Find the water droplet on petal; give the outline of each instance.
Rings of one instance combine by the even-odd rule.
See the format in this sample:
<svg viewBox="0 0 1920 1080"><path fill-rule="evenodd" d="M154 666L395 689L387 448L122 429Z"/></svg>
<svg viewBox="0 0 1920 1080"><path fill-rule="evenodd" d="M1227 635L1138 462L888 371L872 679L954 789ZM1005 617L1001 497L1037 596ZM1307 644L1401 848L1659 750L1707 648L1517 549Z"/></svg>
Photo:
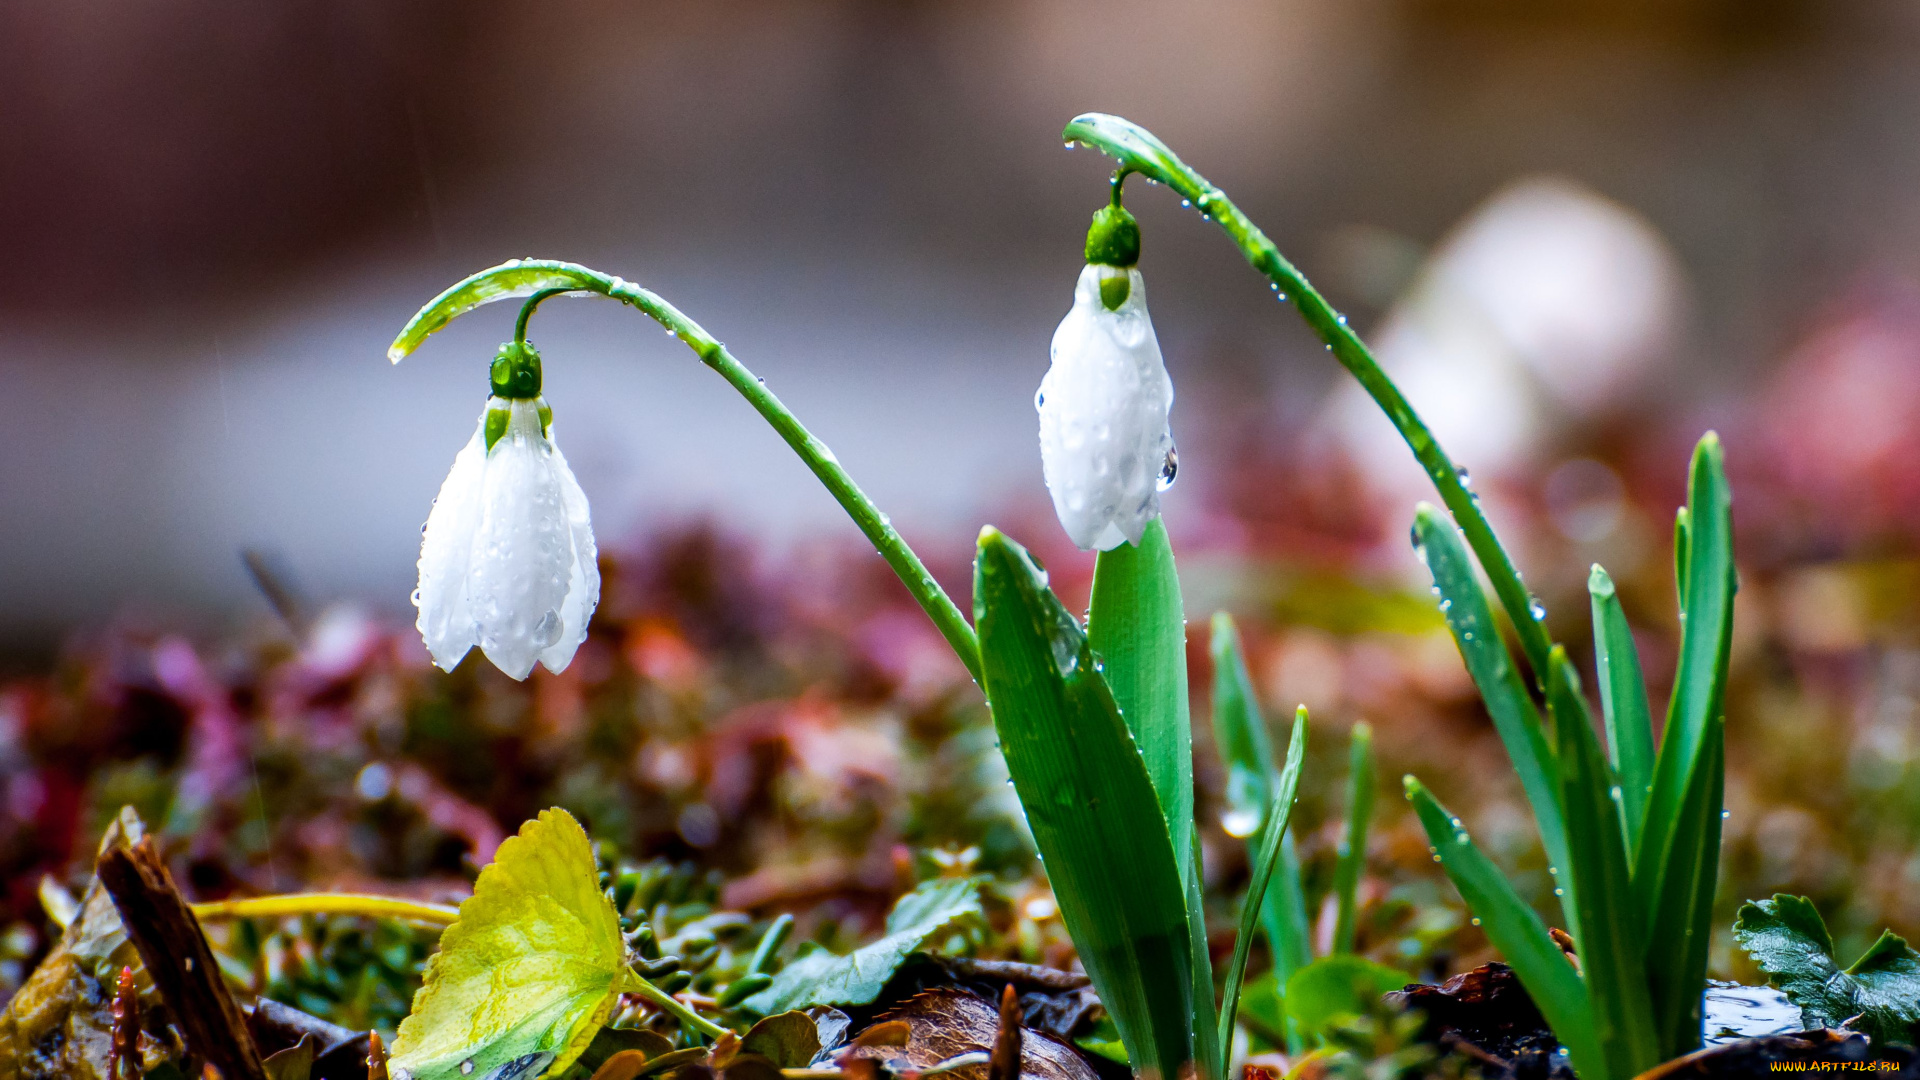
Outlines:
<svg viewBox="0 0 1920 1080"><path fill-rule="evenodd" d="M1157 490L1166 491L1174 484L1178 470L1178 459L1177 448L1170 446L1168 450L1156 482Z"/></svg>

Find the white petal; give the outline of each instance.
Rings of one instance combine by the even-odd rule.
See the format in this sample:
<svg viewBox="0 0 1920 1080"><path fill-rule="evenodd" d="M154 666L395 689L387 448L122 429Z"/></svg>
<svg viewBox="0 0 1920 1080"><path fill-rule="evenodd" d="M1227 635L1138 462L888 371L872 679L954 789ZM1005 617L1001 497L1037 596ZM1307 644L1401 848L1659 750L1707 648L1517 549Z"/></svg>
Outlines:
<svg viewBox="0 0 1920 1080"><path fill-rule="evenodd" d="M1173 446L1167 419L1174 395L1147 310L1142 275L1129 268L1130 294L1117 311L1108 311L1098 295L1103 267L1086 266L1076 284L1074 304L1053 337L1051 366L1036 397L1045 478L1062 526L1080 548L1108 550L1124 542L1138 543L1147 523L1159 516L1159 480Z"/></svg>
<svg viewBox="0 0 1920 1080"><path fill-rule="evenodd" d="M563 671L586 636L589 622L599 599L600 579L597 567L597 550L592 532L586 498L556 442L552 442L552 465L560 480L564 508L572 543L573 559L568 590L561 610L562 626L560 639L540 654L540 662L554 673Z"/></svg>
<svg viewBox="0 0 1920 1080"><path fill-rule="evenodd" d="M433 505L423 533L415 604L419 610L417 626L436 665L450 672L477 641L476 630L467 600L467 579L473 535L480 517L481 491L486 462L483 412L478 430L459 454Z"/></svg>
<svg viewBox="0 0 1920 1080"><path fill-rule="evenodd" d="M562 638L562 607L568 593L574 552L559 475L553 466L553 449L541 429L536 400L512 400L507 430L488 454L481 499L481 517L475 534L467 597L478 627L478 644L493 663L512 678L525 679L540 654Z"/></svg>

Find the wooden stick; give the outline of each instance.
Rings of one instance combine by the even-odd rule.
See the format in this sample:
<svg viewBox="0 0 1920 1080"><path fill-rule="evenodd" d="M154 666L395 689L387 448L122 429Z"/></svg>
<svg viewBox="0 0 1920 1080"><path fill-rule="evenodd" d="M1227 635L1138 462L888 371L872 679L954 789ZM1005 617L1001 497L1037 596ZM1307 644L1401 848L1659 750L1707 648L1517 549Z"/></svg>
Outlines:
<svg viewBox="0 0 1920 1080"><path fill-rule="evenodd" d="M190 1052L215 1066L226 1080L266 1080L265 1070L242 1013L228 991L204 934L149 837L133 845L118 844L101 854L96 864L96 875L111 896L124 925L160 995L174 1013Z"/></svg>

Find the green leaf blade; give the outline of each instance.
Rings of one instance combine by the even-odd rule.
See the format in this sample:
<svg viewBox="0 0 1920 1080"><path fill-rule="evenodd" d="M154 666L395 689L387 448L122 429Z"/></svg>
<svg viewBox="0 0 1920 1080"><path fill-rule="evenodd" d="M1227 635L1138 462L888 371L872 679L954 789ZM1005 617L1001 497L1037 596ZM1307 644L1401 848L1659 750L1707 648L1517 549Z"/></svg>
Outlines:
<svg viewBox="0 0 1920 1080"><path fill-rule="evenodd" d="M1243 905L1225 986L1219 1020L1218 1046L1229 1046L1254 931L1258 926L1265 899L1289 825L1303 766L1309 726L1308 710L1302 705L1297 711L1289 745L1289 757L1265 815L1266 823L1252 867L1248 893Z"/></svg>
<svg viewBox="0 0 1920 1080"><path fill-rule="evenodd" d="M397 1034L392 1061L395 1076L418 1080L471 1080L496 1075L529 1077L561 1071L583 1051L615 1005L628 958L616 914L599 885L590 843L575 818L558 808L544 811L501 845L428 963L425 980Z"/></svg>
<svg viewBox="0 0 1920 1080"><path fill-rule="evenodd" d="M1622 790L1621 812L1630 856L1639 844L1653 780L1654 758L1651 715L1637 648L1610 576L1597 563L1591 568L1589 583L1596 665L1611 762Z"/></svg>
<svg viewBox="0 0 1920 1080"><path fill-rule="evenodd" d="M1086 634L1105 680L1146 766L1180 866L1188 867L1193 817L1192 739L1185 646L1185 616L1175 562L1163 521L1156 519L1148 523L1138 546L1123 544L1097 556Z"/></svg>
<svg viewBox="0 0 1920 1080"><path fill-rule="evenodd" d="M1770 899L1742 905L1733 929L1737 941L1801 1011L1806 1027L1837 1027L1850 1020L1850 1028L1869 1034L1876 1042L1913 1042L1920 1029L1920 956L1899 936L1887 930L1854 964L1842 971L1832 955L1833 943L1818 912L1807 898L1777 893Z"/></svg>
<svg viewBox="0 0 1920 1080"><path fill-rule="evenodd" d="M1610 1080L1609 1064L1593 1022L1588 988L1537 916L1519 896L1494 864L1476 848L1459 822L1414 777L1405 777L1406 792L1446 873L1481 924L1487 936L1512 967L1554 1033L1569 1049L1576 1069L1585 1080Z"/></svg>
<svg viewBox="0 0 1920 1080"><path fill-rule="evenodd" d="M1357 889L1365 868L1368 830L1372 813L1376 775L1372 747L1372 728L1363 721L1355 724L1351 734L1348 783L1348 817L1336 867L1334 890L1337 900L1337 913L1332 952L1336 954L1352 953L1355 945L1357 912Z"/></svg>
<svg viewBox="0 0 1920 1080"><path fill-rule="evenodd" d="M1217 611L1212 620L1210 649L1213 665L1212 723L1216 742L1227 770L1226 796L1228 833L1247 836L1249 863L1256 866L1273 791L1279 783L1272 746L1245 660L1238 630L1229 613ZM1284 831L1258 917L1272 956L1272 992L1282 995L1287 977L1313 960L1309 926L1298 858L1291 828ZM1290 1053L1304 1050L1295 1026L1276 1008L1272 1020L1292 1029L1287 1036ZM1296 723L1300 743L1288 745L1289 764L1304 755L1306 730Z"/></svg>
<svg viewBox="0 0 1920 1080"><path fill-rule="evenodd" d="M1648 987L1644 941L1635 907L1625 841L1610 774L1593 731L1592 722L1564 648L1556 645L1549 659L1549 706L1553 717L1570 849L1569 865L1561 871L1576 886L1583 901L1574 913L1579 957L1593 1009L1596 1032L1614 1077L1634 1077L1662 1062Z"/></svg>
<svg viewBox="0 0 1920 1080"><path fill-rule="evenodd" d="M1673 827L1673 837L1647 922L1647 974L1663 1048L1669 1058L1698 1049L1703 1039L1705 980L1712 925L1713 902L1717 884L1724 797L1724 722L1717 715L1707 725L1702 752L1684 795ZM1636 892L1642 883L1636 875Z"/></svg>
<svg viewBox="0 0 1920 1080"><path fill-rule="evenodd" d="M1732 549L1731 497L1725 475L1722 449L1716 435L1710 432L1697 445L1690 469L1688 506L1676 530L1677 565L1681 578L1681 609L1684 621L1680 656L1648 802L1641 845L1636 854L1635 879L1643 910L1648 911L1665 890L1661 880L1670 862L1676 839L1684 802L1695 785L1695 776L1710 722L1719 716L1726 680L1736 579Z"/></svg>
<svg viewBox="0 0 1920 1080"><path fill-rule="evenodd" d="M1540 717L1504 643L1455 527L1436 507L1423 503L1416 510L1413 532L1418 551L1440 593L1448 626L1514 767L1534 815L1550 865L1564 870L1568 861L1568 846L1557 771ZM1565 884L1562 908L1570 915L1576 909L1577 893Z"/></svg>
<svg viewBox="0 0 1920 1080"><path fill-rule="evenodd" d="M1210 1014L1212 988L1193 985L1193 956L1183 875L1147 769L1076 621L1046 586L1045 576L1021 547L990 527L982 531L976 563L976 615L985 684L1002 749L1069 932L1103 1002L1113 1017L1138 1075L1173 1080L1198 1060L1195 1020L1203 1003Z"/></svg>

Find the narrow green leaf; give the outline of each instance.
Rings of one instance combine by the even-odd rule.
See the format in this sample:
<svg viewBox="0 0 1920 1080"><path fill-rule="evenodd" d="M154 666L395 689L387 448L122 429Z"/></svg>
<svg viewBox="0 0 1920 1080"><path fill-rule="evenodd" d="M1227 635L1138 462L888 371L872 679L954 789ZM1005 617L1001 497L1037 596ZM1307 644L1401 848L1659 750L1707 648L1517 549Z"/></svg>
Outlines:
<svg viewBox="0 0 1920 1080"><path fill-rule="evenodd" d="M1212 696L1212 725L1215 742L1227 774L1224 797L1228 809L1222 824L1230 834L1239 837L1256 837L1264 827L1275 769L1272 746L1245 661L1237 628L1231 616L1225 611L1214 613L1211 624L1210 654L1213 667Z"/></svg>
<svg viewBox="0 0 1920 1080"><path fill-rule="evenodd" d="M747 1007L766 1016L821 1005L861 1005L871 1003L909 954L919 949L929 939L960 920L981 915L980 878L957 878L929 880L898 900L887 918L884 936L843 956L822 949L799 957L782 969L766 989L746 1000Z"/></svg>
<svg viewBox="0 0 1920 1080"><path fill-rule="evenodd" d="M1673 553L1675 565L1675 580L1678 597L1678 608L1683 618L1686 610L1688 581L1687 562L1690 549L1690 508L1682 506L1677 512L1675 519Z"/></svg>
<svg viewBox="0 0 1920 1080"><path fill-rule="evenodd" d="M1195 1046L1195 1056L1201 1080L1226 1080L1222 1041L1217 1037L1218 1015L1213 996L1214 981L1209 938L1205 917L1203 876L1200 864L1201 846L1198 830L1194 825L1191 833L1189 872L1184 882L1190 953L1190 985L1195 988L1190 1024Z"/></svg>
<svg viewBox="0 0 1920 1080"><path fill-rule="evenodd" d="M1334 887L1337 900L1337 917L1332 949L1335 954L1352 953L1356 937L1357 891L1365 867L1368 828L1372 812L1376 779L1372 748L1372 727L1363 721L1355 724L1351 732L1347 799L1348 813L1345 834L1338 853Z"/></svg>
<svg viewBox="0 0 1920 1080"><path fill-rule="evenodd" d="M1583 1080L1626 1080L1612 1076L1594 1026L1588 988L1532 909L1521 899L1494 864L1475 847L1459 819L1454 817L1411 775L1404 778L1407 794L1429 838L1434 853L1488 937L1517 975L1554 1033L1569 1049L1575 1069Z"/></svg>
<svg viewBox="0 0 1920 1080"><path fill-rule="evenodd" d="M1550 655L1549 706L1557 738L1559 765L1569 841L1569 861L1560 876L1570 879L1583 899L1573 926L1597 1035L1614 1077L1634 1077L1664 1060L1657 1040L1647 982L1643 937L1637 915L1615 787L1597 741L1587 707L1563 647L1556 645Z"/></svg>
<svg viewBox="0 0 1920 1080"><path fill-rule="evenodd" d="M1672 1058L1699 1048L1703 1037L1703 998L1718 870L1723 812L1724 770L1724 721L1717 716L1708 723L1703 749L1677 815L1675 837L1647 927L1648 982L1665 1057Z"/></svg>
<svg viewBox="0 0 1920 1080"><path fill-rule="evenodd" d="M1634 869L1634 889L1648 935L1649 978L1664 1046L1676 1052L1698 1045L1701 984L1719 854L1720 806L1724 767L1719 730L1731 635L1735 578L1732 548L1731 502L1719 439L1710 431L1697 445L1690 470L1688 507L1676 531L1684 624L1679 660Z"/></svg>
<svg viewBox="0 0 1920 1080"><path fill-rule="evenodd" d="M1567 844L1557 772L1541 720L1503 641L1454 525L1436 508L1424 502L1417 507L1413 532L1416 549L1440 592L1442 609L1468 670L1476 684L1531 805L1550 866L1564 870L1567 864ZM1576 910L1576 890L1563 884L1562 909L1569 914Z"/></svg>
<svg viewBox="0 0 1920 1080"><path fill-rule="evenodd" d="M1309 722L1307 709L1302 705L1297 710L1289 745L1289 757L1265 816L1266 822L1259 849L1252 866L1248 893L1243 905L1220 1010L1218 1045L1230 1046L1249 950L1284 837L1287 832L1303 765Z"/></svg>
<svg viewBox="0 0 1920 1080"><path fill-rule="evenodd" d="M1669 859L1678 814L1701 751L1708 722L1720 712L1730 646L1735 576L1732 548L1731 498L1724 472L1723 455L1717 435L1709 431L1697 445L1690 470L1688 507L1676 531L1683 626L1681 649L1648 804L1641 848L1636 854L1636 889L1645 908L1662 889L1659 879Z"/></svg>
<svg viewBox="0 0 1920 1080"><path fill-rule="evenodd" d="M975 572L976 615L985 686L1006 761L1069 932L1103 1003L1113 1018L1138 1076L1174 1080L1197 1060L1193 1020L1202 998L1211 1009L1211 987L1194 987L1187 899L1180 867L1148 771L1077 622L1047 587L1045 575L1022 548L989 526L980 535Z"/></svg>
<svg viewBox="0 0 1920 1080"><path fill-rule="evenodd" d="M1162 520L1149 522L1138 546L1124 544L1097 557L1086 633L1092 649L1101 662L1101 672L1145 762L1180 865L1187 868L1194 801L1191 734L1185 644L1185 620L1175 562Z"/></svg>
<svg viewBox="0 0 1920 1080"><path fill-rule="evenodd" d="M1232 617L1224 611L1213 615L1210 650L1213 662L1212 718L1215 741L1227 770L1225 827L1231 835L1248 837L1249 863L1256 864L1270 799L1278 781L1273 750ZM1280 995L1289 975L1312 960L1309 925L1292 829L1283 831L1279 850L1259 916L1272 955L1273 991ZM1285 1025L1289 1052L1303 1050L1296 1027L1276 1007L1269 1020ZM1297 754L1289 744L1289 761Z"/></svg>
<svg viewBox="0 0 1920 1080"><path fill-rule="evenodd" d="M1630 859L1639 846L1654 769L1652 722L1637 649L1610 575L1597 563L1590 569L1589 585L1597 672L1611 761L1622 791L1621 810Z"/></svg>

